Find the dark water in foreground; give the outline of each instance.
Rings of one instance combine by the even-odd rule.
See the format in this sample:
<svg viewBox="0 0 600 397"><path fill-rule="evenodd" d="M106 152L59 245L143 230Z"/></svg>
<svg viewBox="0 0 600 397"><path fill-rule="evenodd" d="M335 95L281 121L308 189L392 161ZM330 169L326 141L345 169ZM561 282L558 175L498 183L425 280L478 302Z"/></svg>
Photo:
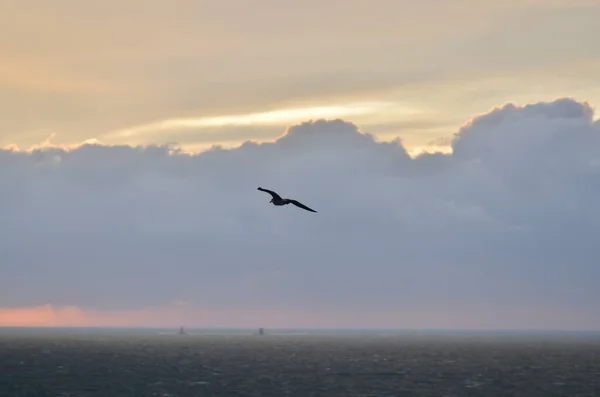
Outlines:
<svg viewBox="0 0 600 397"><path fill-rule="evenodd" d="M0 329L0 396L20 397L69 396L160 396L164 397L207 396L334 396L338 397L369 396L600 396L600 337L593 335L471 335L465 334L443 335L421 334L375 335L292 335L193 334L182 336L161 334L109 331L72 332L68 331L21 331Z"/></svg>

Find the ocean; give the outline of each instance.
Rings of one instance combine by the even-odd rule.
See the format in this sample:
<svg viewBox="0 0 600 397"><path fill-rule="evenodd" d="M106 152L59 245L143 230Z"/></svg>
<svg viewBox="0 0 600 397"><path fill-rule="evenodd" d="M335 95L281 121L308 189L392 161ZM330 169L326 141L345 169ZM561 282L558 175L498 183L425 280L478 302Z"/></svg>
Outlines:
<svg viewBox="0 0 600 397"><path fill-rule="evenodd" d="M163 397L212 396L310 397L315 396L348 397L449 396L557 396L600 397L600 333L550 332L389 331L299 330L265 330L265 335L259 336L255 330L186 329L187 335L177 335L179 329L65 329L0 328L0 397L44 397L48 396L105 397L159 396Z"/></svg>

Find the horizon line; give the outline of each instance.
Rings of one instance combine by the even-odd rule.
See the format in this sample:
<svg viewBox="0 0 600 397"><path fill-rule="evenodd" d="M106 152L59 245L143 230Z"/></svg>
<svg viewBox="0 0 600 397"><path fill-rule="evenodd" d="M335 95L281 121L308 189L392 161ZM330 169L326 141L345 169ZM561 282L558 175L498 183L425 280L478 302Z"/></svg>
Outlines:
<svg viewBox="0 0 600 397"><path fill-rule="evenodd" d="M262 327L240 326L236 327L226 326L187 326L183 325L183 329L194 330L226 330L237 331L256 330L260 328L272 330L278 330L282 331L289 330L318 331L383 331L406 332L500 332L504 333L509 332L542 332L546 333L550 332L571 333L600 333L600 328L596 329L568 329L546 328L434 328L396 327L292 327ZM179 329L182 325L174 326L112 326L108 325L104 326L96 326L66 325L54 326L50 325L46 326L10 325L0 325L0 329L37 329L41 330L52 329L79 329L83 330L88 329L125 330L152 330Z"/></svg>

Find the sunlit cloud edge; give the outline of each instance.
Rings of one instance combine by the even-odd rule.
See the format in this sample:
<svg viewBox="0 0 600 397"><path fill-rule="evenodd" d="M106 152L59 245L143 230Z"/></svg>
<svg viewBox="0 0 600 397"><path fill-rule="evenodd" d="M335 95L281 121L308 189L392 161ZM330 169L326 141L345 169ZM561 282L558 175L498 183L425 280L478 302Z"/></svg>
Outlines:
<svg viewBox="0 0 600 397"><path fill-rule="evenodd" d="M284 125L316 119L371 115L385 114L392 111L396 117L406 117L422 113L423 109L415 106L403 105L393 102L373 101L375 102L360 102L338 105L291 108L252 113L194 118L173 118L113 131L103 135L105 139L129 138L155 132L186 129L196 129L232 126L263 126Z"/></svg>

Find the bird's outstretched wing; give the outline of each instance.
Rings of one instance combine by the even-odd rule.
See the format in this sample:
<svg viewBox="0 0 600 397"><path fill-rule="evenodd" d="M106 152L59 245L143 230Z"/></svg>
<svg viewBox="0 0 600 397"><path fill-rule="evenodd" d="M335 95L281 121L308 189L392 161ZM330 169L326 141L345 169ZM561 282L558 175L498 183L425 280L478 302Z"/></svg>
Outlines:
<svg viewBox="0 0 600 397"><path fill-rule="evenodd" d="M276 193L270 190L261 188L262 187L258 187L257 191L258 190L269 193L274 199L278 200L282 200L282 198Z"/></svg>
<svg viewBox="0 0 600 397"><path fill-rule="evenodd" d="M290 198L289 202L300 208L304 209L311 212L316 212L314 213L318 212L310 208L295 200L291 199Z"/></svg>

